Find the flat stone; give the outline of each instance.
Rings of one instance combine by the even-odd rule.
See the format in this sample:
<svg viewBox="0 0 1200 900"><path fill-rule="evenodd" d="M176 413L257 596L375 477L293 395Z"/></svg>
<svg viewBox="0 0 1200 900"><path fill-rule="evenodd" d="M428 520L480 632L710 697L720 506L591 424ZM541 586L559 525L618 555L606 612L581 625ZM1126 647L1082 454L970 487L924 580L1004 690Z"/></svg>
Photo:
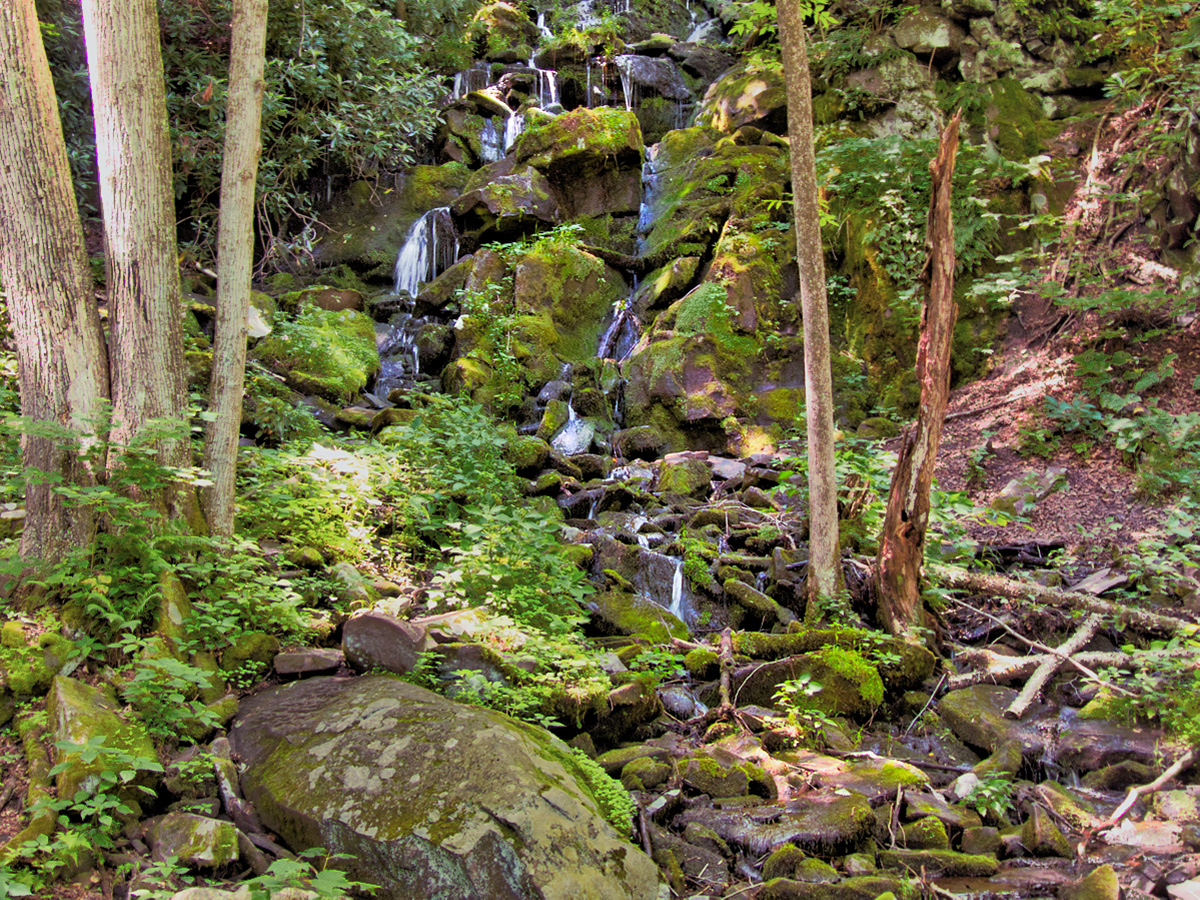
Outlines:
<svg viewBox="0 0 1200 900"><path fill-rule="evenodd" d="M841 797L831 793L820 792L786 804L781 812L779 806L768 806L755 810L722 810L701 808L684 811L675 821L676 828L685 826L690 822L698 822L709 827L724 840L756 854L766 853L785 843L791 843L810 854L826 857L839 856L859 849L874 833L875 817L866 799L860 795Z"/></svg>
<svg viewBox="0 0 1200 900"><path fill-rule="evenodd" d="M378 667L400 674L412 671L418 663L420 655L436 646L423 626L383 613L373 611L357 615L348 620L343 629L342 648L347 662L356 669L363 670Z"/></svg>
<svg viewBox="0 0 1200 900"><path fill-rule="evenodd" d="M976 811L958 806L951 806L932 793L905 793L905 820L910 821L927 816L934 816L951 828L963 829L982 826L982 820Z"/></svg>
<svg viewBox="0 0 1200 900"><path fill-rule="evenodd" d="M848 766L844 772L819 776L818 781L821 786L838 787L864 795L873 807L895 798L900 788L923 787L929 785L929 779L925 772L910 764L894 759L869 759Z"/></svg>
<svg viewBox="0 0 1200 900"><path fill-rule="evenodd" d="M276 655L273 664L276 673L282 676L299 676L329 674L337 671L345 661L343 651L329 648L304 648L306 649L284 651Z"/></svg>
<svg viewBox="0 0 1200 900"><path fill-rule="evenodd" d="M1039 755L1045 747L1045 738L1026 723L1047 709L1044 705L1034 705L1019 722L1005 718L1003 713L1017 696L1017 691L1001 686L981 684L948 693L939 700L939 714L955 734L968 745L981 748L991 753L1010 740L1019 743L1025 756Z"/></svg>
<svg viewBox="0 0 1200 900"><path fill-rule="evenodd" d="M1056 764L1080 772L1092 772L1107 766L1128 761L1151 765L1160 757L1165 735L1160 729L1127 727L1111 721L1073 718L1060 735L1054 753Z"/></svg>

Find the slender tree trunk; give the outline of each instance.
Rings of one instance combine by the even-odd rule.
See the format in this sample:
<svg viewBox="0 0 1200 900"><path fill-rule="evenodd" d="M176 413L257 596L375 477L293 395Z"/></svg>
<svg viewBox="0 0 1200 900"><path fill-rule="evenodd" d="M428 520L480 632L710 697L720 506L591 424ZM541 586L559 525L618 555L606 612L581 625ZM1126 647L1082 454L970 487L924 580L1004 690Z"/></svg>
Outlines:
<svg viewBox="0 0 1200 900"><path fill-rule="evenodd" d="M100 190L106 241L106 270L111 325L109 338L114 422L112 437L115 446L128 446L151 420L182 420L186 397L181 321L182 312L164 80L155 0L83 0L82 9L95 123ZM164 491L159 504L170 516L184 516L194 525L201 525L194 490L177 484ZM157 441L157 460L165 466L184 467L191 465L189 442L184 438ZM109 467L120 461L113 453Z"/></svg>
<svg viewBox="0 0 1200 900"><path fill-rule="evenodd" d="M804 26L798 0L778 0L778 19L788 104L788 127L804 338L810 532L806 621L819 619L823 602L834 596L842 587L838 527L830 337L815 166L811 87Z"/></svg>
<svg viewBox="0 0 1200 900"><path fill-rule="evenodd" d="M927 223L927 258L922 277L927 286L915 372L922 391L916 424L905 435L892 481L877 561L877 583L878 611L881 622L892 635L904 635L925 619L920 595L932 481L949 392L951 346L957 310L953 295L955 262L951 208L952 183L961 113L956 114L943 131L936 160L931 163L933 188Z"/></svg>
<svg viewBox="0 0 1200 900"><path fill-rule="evenodd" d="M0 233L0 271L17 345L22 414L38 422L53 423L75 432L84 444L91 440L108 395L108 365L56 101L33 0L8 0L0 4L0 207L4 212L4 226ZM20 547L23 558L59 559L65 550L88 542L94 522L87 510L66 507L51 483L30 480L26 489L26 519ZM23 465L27 473L37 471L70 484L87 485L92 477L67 435L58 440L27 433L22 440Z"/></svg>
<svg viewBox="0 0 1200 900"><path fill-rule="evenodd" d="M266 25L268 12L268 0L235 0L232 18L232 40L224 154L221 187L218 252L219 272L217 313L209 409L217 417L210 422L205 435L204 460L213 484L201 495L210 532L226 538L233 534L237 441L241 419L253 246L253 219L256 177L261 144L260 134Z"/></svg>

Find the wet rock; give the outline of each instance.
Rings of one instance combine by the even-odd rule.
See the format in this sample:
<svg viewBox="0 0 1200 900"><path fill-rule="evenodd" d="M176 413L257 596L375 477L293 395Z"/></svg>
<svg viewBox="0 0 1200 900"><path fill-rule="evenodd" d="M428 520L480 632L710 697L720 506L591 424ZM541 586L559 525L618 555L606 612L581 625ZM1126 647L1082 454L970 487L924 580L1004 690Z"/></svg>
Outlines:
<svg viewBox="0 0 1200 900"><path fill-rule="evenodd" d="M384 613L371 611L357 615L348 620L343 629L342 650L349 665L360 670L378 667L401 674L412 671L418 663L420 655L434 648L435 644L424 627Z"/></svg>
<svg viewBox="0 0 1200 900"><path fill-rule="evenodd" d="M974 855L988 855L995 856L1000 852L1002 844L998 830L992 827L981 826L964 829L961 839L960 848L963 853Z"/></svg>
<svg viewBox="0 0 1200 900"><path fill-rule="evenodd" d="M686 877L715 889L723 888L728 881L729 875L727 863L721 853L709 847L700 846L690 841L683 839L656 825L650 825L650 837L656 861L662 858L663 852L670 853L674 861Z"/></svg>
<svg viewBox="0 0 1200 900"><path fill-rule="evenodd" d="M982 820L976 811L958 806L951 806L935 794L929 793L905 793L905 820L910 821L927 816L934 816L950 828L961 829L982 826Z"/></svg>
<svg viewBox="0 0 1200 900"><path fill-rule="evenodd" d="M1058 900L1119 900L1120 890L1115 871L1112 866L1105 864L1094 869L1076 884L1064 885L1058 889Z"/></svg>
<svg viewBox="0 0 1200 900"><path fill-rule="evenodd" d="M1130 728L1110 721L1074 719L1068 722L1069 726L1060 735L1054 751L1055 762L1059 765L1080 772L1092 772L1107 766L1128 761L1149 765L1158 760L1165 734L1159 729L1147 728Z"/></svg>
<svg viewBox="0 0 1200 900"><path fill-rule="evenodd" d="M687 687L680 685L673 685L658 688L659 695L665 709L672 715L681 720L688 720L707 711L707 707L696 699Z"/></svg>
<svg viewBox="0 0 1200 900"><path fill-rule="evenodd" d="M736 58L705 43L676 43L670 48L669 55L677 61L685 73L706 83L712 83L736 63Z"/></svg>
<svg viewBox="0 0 1200 900"><path fill-rule="evenodd" d="M487 241L512 239L526 231L545 224L552 224L558 220L558 205L553 196L551 186L544 176L533 167L526 167L504 174L489 173L478 186L471 187L451 204L451 213L460 236L466 246L474 247Z"/></svg>
<svg viewBox="0 0 1200 900"><path fill-rule="evenodd" d="M683 80L675 63L670 59L629 54L622 54L615 57L615 63L623 78L628 80L633 88L641 92L649 91L666 99L681 101L691 101L691 94Z"/></svg>
<svg viewBox="0 0 1200 900"><path fill-rule="evenodd" d="M1009 740L1001 744L992 755L973 766L972 773L978 780L990 775L1002 775L1015 776L1020 770L1023 763L1023 746L1019 741Z"/></svg>
<svg viewBox="0 0 1200 900"><path fill-rule="evenodd" d="M711 488L711 477L709 464L702 459L668 456L660 465L656 490L662 494L676 494L699 499L707 496Z"/></svg>
<svg viewBox="0 0 1200 900"><path fill-rule="evenodd" d="M862 876L846 879L836 884L808 883L786 878L777 878L765 883L756 895L757 900L872 900L889 895L902 896L905 882L898 879L872 876Z"/></svg>
<svg viewBox="0 0 1200 900"><path fill-rule="evenodd" d="M822 786L842 788L861 794L869 800L872 806L877 806L887 800L894 800L899 790L928 785L929 779L925 772L905 762L891 759L869 759L849 765L844 771L834 774L821 773L818 777L818 783Z"/></svg>
<svg viewBox="0 0 1200 900"><path fill-rule="evenodd" d="M669 763L662 762L649 757L639 757L626 765L621 771L620 780L627 791L643 791L652 790L664 784L671 776L672 768Z"/></svg>
<svg viewBox="0 0 1200 900"><path fill-rule="evenodd" d="M615 432L613 438L613 445L617 455L629 459L653 460L660 457L666 448L666 441L661 431L653 425L640 425Z"/></svg>
<svg viewBox="0 0 1200 900"><path fill-rule="evenodd" d="M567 747L544 731L486 710L462 706L394 678L370 676L352 679L318 678L271 690L246 701L229 740L246 767L242 785L267 826L281 835L297 850L316 845L339 848L348 855L348 874L380 885L379 900L421 896L432 900L602 897L651 899L657 895L657 878L652 861L626 842L602 819Z"/></svg>
<svg viewBox="0 0 1200 900"><path fill-rule="evenodd" d="M1084 830L1093 828L1104 818L1096 804L1081 794L1065 787L1054 781L1048 780L1041 783L1037 790L1039 798L1050 808L1057 817L1068 823L1070 827Z"/></svg>
<svg viewBox="0 0 1200 900"><path fill-rule="evenodd" d="M1019 722L1005 718L1003 712L1018 695L1014 689L993 685L976 685L946 694L939 702L939 713L954 733L968 745L993 752L1008 741L1015 741L1020 745L1025 756L1039 755L1045 747L1045 738L1026 723L1047 708L1043 706L1033 706Z"/></svg>
<svg viewBox="0 0 1200 900"><path fill-rule="evenodd" d="M998 862L993 856L973 855L946 850L895 850L879 852L880 863L884 868L904 870L916 875L923 873L927 877L990 877L998 872Z"/></svg>
<svg viewBox="0 0 1200 900"><path fill-rule="evenodd" d="M749 794L752 783L760 791L765 791L764 784L770 780L760 768L718 748L706 748L679 761L680 775L683 784L698 792L713 798L740 797Z"/></svg>
<svg viewBox="0 0 1200 900"><path fill-rule="evenodd" d="M897 840L902 847L911 850L950 850L949 838L944 824L936 816L928 816L901 826L897 835Z"/></svg>
<svg viewBox="0 0 1200 900"><path fill-rule="evenodd" d="M304 676L332 674L345 662L344 654L340 650L320 648L306 648L304 649L286 651L276 655L273 661L273 668L279 676Z"/></svg>
<svg viewBox="0 0 1200 900"><path fill-rule="evenodd" d="M569 456L569 461L579 469L584 483L593 479L607 478L612 470L612 462L610 458L596 454L582 453Z"/></svg>
<svg viewBox="0 0 1200 900"><path fill-rule="evenodd" d="M641 596L624 591L610 589L592 594L586 602L589 612L612 632L628 635L644 635L658 642L667 642L672 637L686 639L688 635L687 626L667 609Z"/></svg>
<svg viewBox="0 0 1200 900"><path fill-rule="evenodd" d="M1070 844L1044 808L1035 804L1021 831L1021 841L1028 852L1035 856L1043 857L1047 856L1072 857Z"/></svg>
<svg viewBox="0 0 1200 900"><path fill-rule="evenodd" d="M169 813L146 822L146 834L155 860L162 861L173 858L183 865L193 868L219 868L239 859L238 837L236 828L230 823L187 813Z"/></svg>
<svg viewBox="0 0 1200 900"><path fill-rule="evenodd" d="M683 812L676 820L677 827L692 822L698 822L709 827L724 840L756 854L762 854L788 842L813 855L829 857L855 851L874 834L875 818L866 799L856 795L844 797L822 792L787 804L782 807L772 806L750 811L740 810L694 809Z"/></svg>

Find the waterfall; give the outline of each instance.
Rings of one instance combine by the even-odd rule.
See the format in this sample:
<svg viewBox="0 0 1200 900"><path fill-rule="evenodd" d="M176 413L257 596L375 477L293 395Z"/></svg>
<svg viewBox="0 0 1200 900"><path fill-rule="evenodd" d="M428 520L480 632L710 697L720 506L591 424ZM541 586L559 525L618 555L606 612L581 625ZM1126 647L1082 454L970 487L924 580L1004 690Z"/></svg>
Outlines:
<svg viewBox="0 0 1200 900"><path fill-rule="evenodd" d="M481 142L482 146L481 155L484 162L491 163L499 161L505 154L504 137L497 131L493 118L489 117L484 120L484 125L481 131Z"/></svg>
<svg viewBox="0 0 1200 900"><path fill-rule="evenodd" d="M490 79L490 64L485 61L480 61L472 65L469 69L461 71L455 74L452 95L451 99L462 97L473 91L482 90L488 86Z"/></svg>
<svg viewBox="0 0 1200 900"><path fill-rule="evenodd" d="M640 322L630 309L631 302L638 289L638 283L635 277L633 286L628 296L620 299L615 303L612 312L612 320L601 336L597 351L597 359L610 359L621 362L628 356L640 337Z"/></svg>
<svg viewBox="0 0 1200 900"><path fill-rule="evenodd" d="M567 456L587 452L590 446L595 433L595 425L585 419L581 419L577 414L572 404L568 402L568 422L551 441L552 447Z"/></svg>
<svg viewBox="0 0 1200 900"><path fill-rule="evenodd" d="M683 560L681 559L676 561L675 569L672 580L671 601L668 610L674 615L683 621L684 613L682 606L684 582L683 565Z"/></svg>
<svg viewBox="0 0 1200 900"><path fill-rule="evenodd" d="M456 261L458 253L458 240L448 207L439 207L427 212L410 227L396 260L394 272L394 293L406 292L414 298L419 293L421 284L432 280Z"/></svg>
<svg viewBox="0 0 1200 900"><path fill-rule="evenodd" d="M633 57L629 55L623 55L616 58L616 63L621 83L627 111L634 111L634 87L632 75Z"/></svg>
<svg viewBox="0 0 1200 900"><path fill-rule="evenodd" d="M505 154L511 150L517 139L523 132L525 127L526 119L524 115L517 115L515 114L510 116L506 122L503 145Z"/></svg>
<svg viewBox="0 0 1200 900"><path fill-rule="evenodd" d="M551 40L554 36L550 29L546 25L546 15L545 11L538 12L537 25L540 35L543 40Z"/></svg>
<svg viewBox="0 0 1200 900"><path fill-rule="evenodd" d="M557 72L553 70L543 70L535 68L537 83L537 90L540 108L544 110L559 103L559 99L557 79Z"/></svg>

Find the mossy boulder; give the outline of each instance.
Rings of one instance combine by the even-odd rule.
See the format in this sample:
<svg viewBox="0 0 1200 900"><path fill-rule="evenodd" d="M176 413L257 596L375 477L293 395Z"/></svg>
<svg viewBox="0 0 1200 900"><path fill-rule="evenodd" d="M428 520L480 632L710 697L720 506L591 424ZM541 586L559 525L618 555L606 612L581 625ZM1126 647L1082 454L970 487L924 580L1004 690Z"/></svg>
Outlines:
<svg viewBox="0 0 1200 900"><path fill-rule="evenodd" d="M486 59L510 63L528 59L539 40L539 32L536 24L521 9L504 2L493 2L482 6L477 11L470 27L470 32L482 46L482 55Z"/></svg>
<svg viewBox="0 0 1200 900"><path fill-rule="evenodd" d="M527 475L535 473L545 467L550 455L550 447L545 441L533 436L519 435L508 440L505 445L503 453L506 460L512 464L519 474Z"/></svg>
<svg viewBox="0 0 1200 900"><path fill-rule="evenodd" d="M565 219L596 217L616 213L637 214L641 201L641 170L644 151L644 143L640 126L634 112L610 107L591 109L581 107L570 112L535 122L518 139L514 152L517 165L529 165L543 173L550 183Z"/></svg>
<svg viewBox="0 0 1200 900"><path fill-rule="evenodd" d="M879 853L880 865L885 868L902 870L912 874L935 878L942 877L986 878L995 875L1000 867L994 856L970 855L948 850L892 850Z"/></svg>
<svg viewBox="0 0 1200 900"><path fill-rule="evenodd" d="M664 460L659 467L656 489L660 494L672 494L699 499L706 497L711 488L712 475L708 464L702 459L683 457Z"/></svg>
<svg viewBox="0 0 1200 900"><path fill-rule="evenodd" d="M743 126L750 125L781 135L787 133L787 96L782 74L778 69L754 68L745 65L734 68L711 86L704 97L696 120L725 133L733 133Z"/></svg>
<svg viewBox="0 0 1200 900"><path fill-rule="evenodd" d="M275 656L280 650L280 644L278 638L264 632L251 631L239 635L232 646L223 653L221 663L225 672L235 672L252 663L263 671L272 664Z"/></svg>
<svg viewBox="0 0 1200 900"><path fill-rule="evenodd" d="M218 868L239 860L238 831L231 823L182 812L173 812L149 821L146 826L146 835L156 860L177 859L179 863L190 868Z"/></svg>
<svg viewBox="0 0 1200 900"><path fill-rule="evenodd" d="M514 168L506 161L481 169L467 186L463 194L451 204L451 213L464 247L470 251L485 242L515 240L546 225L559 222L559 206L544 175L530 166Z"/></svg>
<svg viewBox="0 0 1200 900"><path fill-rule="evenodd" d="M1094 869L1076 884L1062 886L1058 893L1059 900L1119 900L1120 889L1116 873L1112 865L1106 864Z"/></svg>
<svg viewBox="0 0 1200 900"><path fill-rule="evenodd" d="M242 786L265 824L297 849L315 846L335 848L348 855L348 874L380 885L379 900L475 898L633 898L651 900L657 895L657 875L653 862L625 840L602 818L599 804L571 750L543 730L490 711L458 705L428 691L386 676L351 679L315 678L263 693L245 703L229 740L246 767Z"/></svg>
<svg viewBox="0 0 1200 900"><path fill-rule="evenodd" d="M945 825L934 816L927 816L900 827L897 839L901 846L910 850L950 850L949 839Z"/></svg>
<svg viewBox="0 0 1200 900"><path fill-rule="evenodd" d="M673 637L683 639L688 637L688 627L669 611L654 602L627 591L610 589L590 595L586 604L593 617L607 629L618 634L644 636L658 643L666 643Z"/></svg>
<svg viewBox="0 0 1200 900"><path fill-rule="evenodd" d="M938 712L958 737L970 746L993 752L1009 741L1017 742L1026 757L1040 753L1045 745L1045 738L1030 726L1005 718L1004 711L1018 695L1014 689L994 685L976 685L948 693L940 699ZM1023 717L1027 720L1038 711L1035 707Z"/></svg>
<svg viewBox="0 0 1200 900"><path fill-rule="evenodd" d="M71 678L56 676L47 697L47 713L55 744L53 763L64 768L55 776L59 797L71 798L91 778L112 765L103 754L86 760L80 751L58 746L58 742L69 742L74 745L85 745L102 738L102 746L157 765L157 750L141 722L122 718L119 705L112 696L99 689ZM138 783L145 783L145 778L140 778Z"/></svg>
<svg viewBox="0 0 1200 900"><path fill-rule="evenodd" d="M367 315L349 310L333 312L307 307L295 319L281 325L271 334L261 340L251 352L252 357L284 375L291 387L302 393L311 393L333 402L344 402L365 387L369 378L380 369L373 322Z"/></svg>

